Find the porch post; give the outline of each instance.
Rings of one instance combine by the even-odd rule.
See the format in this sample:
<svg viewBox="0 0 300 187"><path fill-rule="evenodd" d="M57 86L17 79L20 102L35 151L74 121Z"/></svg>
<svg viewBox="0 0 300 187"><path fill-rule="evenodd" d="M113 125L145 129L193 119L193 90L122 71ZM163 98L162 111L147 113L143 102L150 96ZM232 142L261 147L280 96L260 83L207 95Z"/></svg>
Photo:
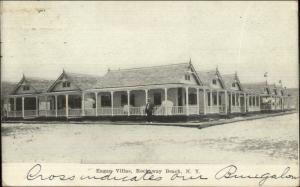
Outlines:
<svg viewBox="0 0 300 187"><path fill-rule="evenodd" d="M232 92L230 92L230 96L231 100L230 104L231 106L231 113L232 111L232 107L233 107L232 103L233 105L232 96Z"/></svg>
<svg viewBox="0 0 300 187"><path fill-rule="evenodd" d="M65 96L65 100L66 110L65 108L66 112L66 116L68 119L69 114L69 110L68 101L68 94L66 94Z"/></svg>
<svg viewBox="0 0 300 187"><path fill-rule="evenodd" d="M167 100L167 88L164 88L165 101L165 105ZM165 112L164 112L166 116L167 114L167 110L168 110L166 105L164 107L165 107Z"/></svg>
<svg viewBox="0 0 300 187"><path fill-rule="evenodd" d="M260 95L258 95L258 99L259 111L260 109L260 103L261 105L260 101L261 97L260 99Z"/></svg>
<svg viewBox="0 0 300 187"><path fill-rule="evenodd" d="M38 108L39 105L38 96L35 97L36 101L36 117L38 117L39 109L38 110L39 106Z"/></svg>
<svg viewBox="0 0 300 187"><path fill-rule="evenodd" d="M210 107L209 105L210 109L210 113L212 113L213 100L212 97L212 89L210 89Z"/></svg>
<svg viewBox="0 0 300 187"><path fill-rule="evenodd" d="M236 92L234 93L235 97L235 106L239 106L237 104L237 93Z"/></svg>
<svg viewBox="0 0 300 187"><path fill-rule="evenodd" d="M113 98L113 91L111 91L111 115L113 116L114 115L113 108L113 103L114 105Z"/></svg>
<svg viewBox="0 0 300 187"><path fill-rule="evenodd" d="M217 109L218 113L220 113L219 102L219 92L218 89L216 95L217 93Z"/></svg>
<svg viewBox="0 0 300 187"><path fill-rule="evenodd" d="M82 93L82 97L81 98L82 102L81 104L82 106L81 105L82 111L82 116L86 115L85 114L85 95L83 91Z"/></svg>
<svg viewBox="0 0 300 187"><path fill-rule="evenodd" d="M98 92L93 93L95 94L95 115L97 118L98 114Z"/></svg>
<svg viewBox="0 0 300 187"><path fill-rule="evenodd" d="M16 117L16 97L14 97L14 117Z"/></svg>
<svg viewBox="0 0 300 187"><path fill-rule="evenodd" d="M128 114L126 115L130 116L130 90L127 90L127 106L128 104L127 112Z"/></svg>
<svg viewBox="0 0 300 187"><path fill-rule="evenodd" d="M55 115L57 118L58 114L58 106L57 99L57 95L55 95Z"/></svg>
<svg viewBox="0 0 300 187"><path fill-rule="evenodd" d="M22 116L24 119L25 114L24 116L24 97L22 97Z"/></svg>
<svg viewBox="0 0 300 187"><path fill-rule="evenodd" d="M229 113L228 112L228 111L227 107L228 103L227 90L224 91L225 107L225 114Z"/></svg>
<svg viewBox="0 0 300 187"><path fill-rule="evenodd" d="M185 88L186 92L186 115L189 115L189 98L188 87Z"/></svg>
<svg viewBox="0 0 300 187"><path fill-rule="evenodd" d="M245 92L244 94L244 111L246 114L247 106L246 107L247 104L247 97Z"/></svg>
<svg viewBox="0 0 300 187"><path fill-rule="evenodd" d="M203 99L204 111L204 115L206 115L206 109L207 105L206 100L206 91L207 90L203 89Z"/></svg>
<svg viewBox="0 0 300 187"><path fill-rule="evenodd" d="M200 114L200 110L198 109L200 109L199 104L200 106L199 97L199 88L196 88L197 102L197 114Z"/></svg>

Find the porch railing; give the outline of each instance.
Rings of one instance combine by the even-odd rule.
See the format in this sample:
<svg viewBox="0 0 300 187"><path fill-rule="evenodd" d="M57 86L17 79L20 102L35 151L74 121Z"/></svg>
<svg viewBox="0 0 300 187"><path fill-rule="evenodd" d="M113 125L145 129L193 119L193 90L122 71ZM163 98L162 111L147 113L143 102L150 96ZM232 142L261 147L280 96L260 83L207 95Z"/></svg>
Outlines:
<svg viewBox="0 0 300 187"><path fill-rule="evenodd" d="M7 111L7 117L15 117L15 111Z"/></svg>
<svg viewBox="0 0 300 187"><path fill-rule="evenodd" d="M172 107L171 108L171 115L181 115L186 114L186 107L184 106L174 106Z"/></svg>
<svg viewBox="0 0 300 187"><path fill-rule="evenodd" d="M128 115L128 111L126 110L122 107L117 107L119 108L113 108L113 115Z"/></svg>
<svg viewBox="0 0 300 187"><path fill-rule="evenodd" d="M199 107L197 106L189 106L189 114L193 114L191 115L195 114L199 114Z"/></svg>
<svg viewBox="0 0 300 187"><path fill-rule="evenodd" d="M130 114L131 115L145 115L145 107L144 106L142 107L131 107L129 108Z"/></svg>
<svg viewBox="0 0 300 187"><path fill-rule="evenodd" d="M231 113L240 113L241 111L241 107L239 106L231 106Z"/></svg>
<svg viewBox="0 0 300 187"><path fill-rule="evenodd" d="M64 109L60 109L58 110L57 111L57 116L61 116L59 117L63 116L66 116L66 110Z"/></svg>
<svg viewBox="0 0 300 187"><path fill-rule="evenodd" d="M219 105L219 112L223 114L224 114L226 110L225 111L226 107L225 104L223 105Z"/></svg>
<svg viewBox="0 0 300 187"><path fill-rule="evenodd" d="M37 115L37 111L35 110L24 110L24 117L36 117Z"/></svg>
<svg viewBox="0 0 300 187"><path fill-rule="evenodd" d="M102 108L99 108L98 107L97 112L99 116L104 115L112 115L112 111L111 107L100 107Z"/></svg>
<svg viewBox="0 0 300 187"><path fill-rule="evenodd" d="M94 108L85 108L84 113L85 111L85 116L95 116L96 114L96 109Z"/></svg>
<svg viewBox="0 0 300 187"><path fill-rule="evenodd" d="M219 113L219 106L207 106L207 113L213 114L214 113Z"/></svg>
<svg viewBox="0 0 300 187"><path fill-rule="evenodd" d="M260 111L260 107L258 106L249 106L248 109L249 112Z"/></svg>
<svg viewBox="0 0 300 187"><path fill-rule="evenodd" d="M80 109L76 108L78 109L69 109L68 114L68 116L73 117L83 116L82 115L82 109L78 108Z"/></svg>

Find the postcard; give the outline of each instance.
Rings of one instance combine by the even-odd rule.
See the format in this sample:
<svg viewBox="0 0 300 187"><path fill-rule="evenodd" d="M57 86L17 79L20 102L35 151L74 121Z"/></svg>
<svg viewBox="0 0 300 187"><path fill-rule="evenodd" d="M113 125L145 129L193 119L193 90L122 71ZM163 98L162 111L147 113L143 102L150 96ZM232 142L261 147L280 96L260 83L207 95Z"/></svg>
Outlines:
<svg viewBox="0 0 300 187"><path fill-rule="evenodd" d="M298 2L292 1L72 1L1 1L1 126L2 186L299 186L299 141Z"/></svg>

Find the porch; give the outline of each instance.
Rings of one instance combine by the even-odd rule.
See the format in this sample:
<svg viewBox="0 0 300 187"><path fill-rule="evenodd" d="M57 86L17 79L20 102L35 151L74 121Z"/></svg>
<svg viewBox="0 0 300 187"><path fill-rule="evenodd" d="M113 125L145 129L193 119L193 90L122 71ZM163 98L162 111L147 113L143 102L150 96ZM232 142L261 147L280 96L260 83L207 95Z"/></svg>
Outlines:
<svg viewBox="0 0 300 187"><path fill-rule="evenodd" d="M185 115L196 115L203 114L204 108L200 108L200 100L199 96L200 91L200 87L165 87L161 88L128 90L104 90L77 92L76 91L60 93L46 93L37 95L25 96L13 96L9 99L11 108L7 112L7 117L22 118L49 117L54 117L79 118L83 116L145 116L145 108L148 97L154 105L153 115L160 116Z"/></svg>

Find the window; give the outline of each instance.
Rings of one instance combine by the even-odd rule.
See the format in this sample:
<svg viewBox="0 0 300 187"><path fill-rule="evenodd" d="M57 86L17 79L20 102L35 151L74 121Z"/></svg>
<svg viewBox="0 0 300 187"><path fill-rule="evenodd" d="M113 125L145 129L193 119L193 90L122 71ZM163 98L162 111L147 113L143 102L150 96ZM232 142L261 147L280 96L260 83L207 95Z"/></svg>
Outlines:
<svg viewBox="0 0 300 187"><path fill-rule="evenodd" d="M252 103L254 107L255 105L255 97L252 97Z"/></svg>
<svg viewBox="0 0 300 187"><path fill-rule="evenodd" d="M190 93L189 96L189 104L194 105L198 104L197 103L197 95L194 93Z"/></svg>
<svg viewBox="0 0 300 187"><path fill-rule="evenodd" d="M239 100L240 98L241 97L237 96L237 104L236 102L237 106L239 106Z"/></svg>
<svg viewBox="0 0 300 187"><path fill-rule="evenodd" d="M130 96L130 104L131 106L135 106L135 96L136 95L132 94Z"/></svg>
<svg viewBox="0 0 300 187"><path fill-rule="evenodd" d="M154 105L161 105L161 94L159 93L154 93Z"/></svg>
<svg viewBox="0 0 300 187"><path fill-rule="evenodd" d="M211 105L210 93L208 91L207 94L208 106L212 106Z"/></svg>
<svg viewBox="0 0 300 187"><path fill-rule="evenodd" d="M277 91L278 90L274 89L274 92L277 96Z"/></svg>
<svg viewBox="0 0 300 187"><path fill-rule="evenodd" d="M190 80L190 75L189 74L185 74L185 80Z"/></svg>
<svg viewBox="0 0 300 187"><path fill-rule="evenodd" d="M259 97L256 97L256 106L259 106Z"/></svg>
<svg viewBox="0 0 300 187"><path fill-rule="evenodd" d="M63 83L63 87L70 87L70 82L66 81L64 82Z"/></svg>
<svg viewBox="0 0 300 187"><path fill-rule="evenodd" d="M101 98L101 106L104 107L110 107L111 105L111 96L109 95L102 95Z"/></svg>
<svg viewBox="0 0 300 187"><path fill-rule="evenodd" d="M232 87L235 87L236 84L234 83L232 83Z"/></svg>
<svg viewBox="0 0 300 187"><path fill-rule="evenodd" d="M215 86L217 84L217 80L215 79L213 79L212 82Z"/></svg>
<svg viewBox="0 0 300 187"><path fill-rule="evenodd" d="M253 97L249 96L249 106L252 106L252 98Z"/></svg>
<svg viewBox="0 0 300 187"><path fill-rule="evenodd" d="M126 94L122 94L121 97L121 106L127 105L127 95Z"/></svg>
<svg viewBox="0 0 300 187"><path fill-rule="evenodd" d="M31 90L30 89L30 87L28 85L24 85L23 87L23 91Z"/></svg>

